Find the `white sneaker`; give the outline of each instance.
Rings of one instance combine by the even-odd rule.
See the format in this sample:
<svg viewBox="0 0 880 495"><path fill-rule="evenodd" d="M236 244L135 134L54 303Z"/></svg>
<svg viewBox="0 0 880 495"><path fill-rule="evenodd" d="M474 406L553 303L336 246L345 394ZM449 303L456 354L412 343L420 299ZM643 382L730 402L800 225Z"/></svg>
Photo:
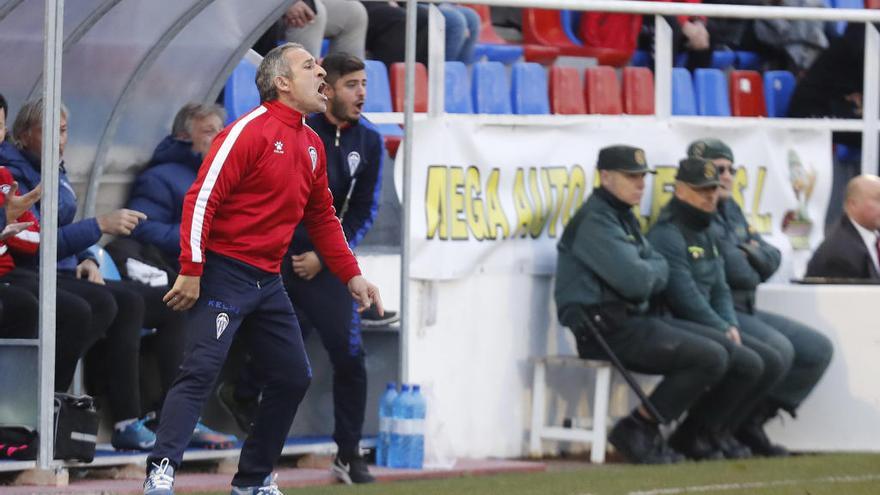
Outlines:
<svg viewBox="0 0 880 495"><path fill-rule="evenodd" d="M273 473L265 478L262 486L244 487L239 487L233 486L232 488L231 495L283 495L276 484L277 474Z"/></svg>
<svg viewBox="0 0 880 495"><path fill-rule="evenodd" d="M163 458L159 465L153 463L150 471L143 484L143 495L173 495L174 471L174 467L170 465L170 460L167 458Z"/></svg>

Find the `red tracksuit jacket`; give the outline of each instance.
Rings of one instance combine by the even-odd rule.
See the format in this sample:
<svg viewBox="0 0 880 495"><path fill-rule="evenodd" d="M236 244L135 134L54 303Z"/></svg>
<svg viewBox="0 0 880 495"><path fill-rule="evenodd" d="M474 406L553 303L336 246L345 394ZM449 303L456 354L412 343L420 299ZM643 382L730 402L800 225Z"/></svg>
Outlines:
<svg viewBox="0 0 880 495"><path fill-rule="evenodd" d="M317 250L330 270L345 283L360 273L358 265L346 242L340 223L335 214L332 197L328 187L325 153L321 138L303 122L303 115L277 101L264 103L225 128L215 139L200 168L197 178L185 196L181 225L180 274L198 276L202 273L205 249L241 261L267 272L279 273L282 258L286 252L296 225L302 220Z"/></svg>
<svg viewBox="0 0 880 495"><path fill-rule="evenodd" d="M11 253L21 254L29 256L35 255L39 248L40 237L39 232L39 224L35 216L30 210L27 210L15 221L20 222L33 222L33 225L26 230L12 237L0 242L0 276L4 275L15 268L15 262ZM12 174L4 167L0 166L0 206L5 206L5 196L14 181Z"/></svg>

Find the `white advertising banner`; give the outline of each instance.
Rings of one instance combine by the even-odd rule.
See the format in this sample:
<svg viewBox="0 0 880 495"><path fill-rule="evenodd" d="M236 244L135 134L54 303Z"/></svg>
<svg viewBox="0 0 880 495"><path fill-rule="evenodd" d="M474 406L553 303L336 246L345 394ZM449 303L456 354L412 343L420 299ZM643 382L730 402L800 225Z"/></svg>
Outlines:
<svg viewBox="0 0 880 495"><path fill-rule="evenodd" d="M648 163L659 172L650 179L641 207L642 225L649 226L672 195L678 160L684 157L688 144L699 137L717 137L732 148L737 169L734 196L756 229L783 252L784 262L774 280L783 281L802 276L810 250L822 240L822 229L832 182L830 131L745 128L720 128L662 123L651 120L631 121L615 119L556 124L512 125L487 124L474 117L433 119L415 122L413 152L411 218L411 277L420 280L450 280L481 272L500 273L552 274L555 268L557 242L567 222L593 188L598 149L621 143L645 149Z"/></svg>

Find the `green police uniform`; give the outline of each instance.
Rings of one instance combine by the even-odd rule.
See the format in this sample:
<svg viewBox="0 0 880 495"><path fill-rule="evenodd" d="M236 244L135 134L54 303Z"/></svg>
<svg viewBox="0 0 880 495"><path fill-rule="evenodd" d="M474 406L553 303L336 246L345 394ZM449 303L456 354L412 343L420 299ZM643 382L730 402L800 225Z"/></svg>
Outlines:
<svg viewBox="0 0 880 495"><path fill-rule="evenodd" d="M666 258L670 267L669 283L662 300L663 304L674 316L708 325L724 336L730 327L738 327L739 323L725 275L725 265L717 243L710 229L712 215L686 203L675 197L664 209L648 235L649 240ZM737 370L732 366L730 372L751 377L747 387L735 389L739 396L732 407L718 419L731 431L754 406L777 382L784 371L781 357L769 346L748 335L741 334L743 345L735 346L736 353L742 355ZM711 162L696 158L682 160L676 179L697 188L718 186L718 174Z"/></svg>
<svg viewBox="0 0 880 495"><path fill-rule="evenodd" d="M667 375L655 389L649 398L666 420L674 420L698 401L705 391L721 380L727 368L730 343L711 329L689 323L647 315L651 298L660 295L666 286L668 271L666 261L642 235L631 207L603 188L598 187L567 225L558 246L558 261L555 285L555 295L560 321L571 329L576 337L581 358L607 359L606 355L585 330L583 307L596 305L611 310L613 332L605 336L610 347L626 367L640 372ZM630 460L636 462L668 462L670 458L648 447L640 448L631 441L638 429L652 429L647 437L660 438L655 426L645 425L645 420L635 413L619 421L608 438ZM633 147L615 146L600 151L598 169L640 174L648 172L642 150ZM688 416L712 418L731 406L723 399L705 402L701 409L692 408Z"/></svg>
<svg viewBox="0 0 880 495"><path fill-rule="evenodd" d="M779 353L787 371L782 379L770 392L767 404L750 414L759 416L748 422L753 427L759 425L779 407L793 413L813 389L829 364L834 349L829 339L810 327L778 315L755 309L755 294L757 286L771 277L781 263L780 251L765 241L749 224L739 205L731 199L722 199L712 220L711 229L723 258L727 281L732 293L741 331L769 345ZM733 162L733 153L726 144L716 139L702 139L690 144L688 154L709 159L724 158ZM764 437L748 441L757 453L772 454L774 449ZM759 437L763 437L762 432L751 432Z"/></svg>

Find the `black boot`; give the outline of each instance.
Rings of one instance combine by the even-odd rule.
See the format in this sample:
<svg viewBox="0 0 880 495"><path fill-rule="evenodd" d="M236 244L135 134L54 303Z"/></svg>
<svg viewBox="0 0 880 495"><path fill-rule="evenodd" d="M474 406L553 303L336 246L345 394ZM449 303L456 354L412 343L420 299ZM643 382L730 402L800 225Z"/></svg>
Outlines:
<svg viewBox="0 0 880 495"><path fill-rule="evenodd" d="M680 454L668 448L659 430L658 425L640 416L639 412L635 411L633 413L619 420L610 433L608 439L618 452L629 462L639 464L670 464L681 460Z"/></svg>
<svg viewBox="0 0 880 495"><path fill-rule="evenodd" d="M690 459L699 461L706 460L720 460L725 458L724 454L715 444L714 439L708 430L703 427L690 423L686 420L673 434L669 440L669 445L676 450L680 452Z"/></svg>
<svg viewBox="0 0 880 495"><path fill-rule="evenodd" d="M711 434L711 441L716 448L721 451L726 459L743 459L752 457L751 449L747 446L741 443L727 430L722 431Z"/></svg>
<svg viewBox="0 0 880 495"><path fill-rule="evenodd" d="M770 419L774 417L778 414L779 408L774 406L766 405L759 405L756 409L743 423L736 432L735 437L743 444L751 449L752 454L759 456L774 457L783 457L791 455L785 447L772 443L763 428L764 424Z"/></svg>

